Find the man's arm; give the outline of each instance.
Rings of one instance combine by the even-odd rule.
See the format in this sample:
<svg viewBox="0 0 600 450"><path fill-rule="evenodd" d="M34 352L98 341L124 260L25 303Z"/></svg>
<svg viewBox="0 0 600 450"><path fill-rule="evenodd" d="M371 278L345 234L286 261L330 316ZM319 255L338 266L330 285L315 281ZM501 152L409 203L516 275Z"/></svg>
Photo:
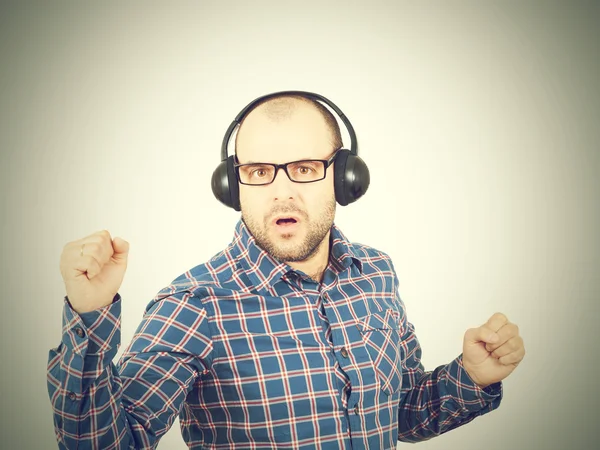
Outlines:
<svg viewBox="0 0 600 450"><path fill-rule="evenodd" d="M412 323L408 322L405 305L399 294L399 281L392 262L388 256L388 261L394 281L393 288L397 306L400 313L400 333L402 383L398 419L398 440L406 442L416 442L423 441L447 432L497 408L502 400L502 385L500 381L482 389L473 381L463 366L462 354L448 364L440 366L432 371L425 371L421 358L422 351Z"/></svg>
<svg viewBox="0 0 600 450"><path fill-rule="evenodd" d="M408 322L403 311L401 329L405 331L401 339L402 353L402 370L403 374L401 399L399 409L399 441L417 442L429 439L472 421L475 418L491 411L499 406L502 396L502 384L499 382L482 389L474 383L464 368L461 355L446 365L439 366L435 370L426 372L421 362L421 349L412 324Z"/></svg>
<svg viewBox="0 0 600 450"><path fill-rule="evenodd" d="M56 436L60 449L100 449L155 448L160 438L170 428L197 376L208 369L212 355L212 344L205 313L198 299L186 292L180 292L150 303L130 345L117 365L112 362L120 344L121 299L118 293L111 304L98 310L77 314L65 300L63 318L63 335L60 345L49 352L47 379L48 391L53 409Z"/></svg>

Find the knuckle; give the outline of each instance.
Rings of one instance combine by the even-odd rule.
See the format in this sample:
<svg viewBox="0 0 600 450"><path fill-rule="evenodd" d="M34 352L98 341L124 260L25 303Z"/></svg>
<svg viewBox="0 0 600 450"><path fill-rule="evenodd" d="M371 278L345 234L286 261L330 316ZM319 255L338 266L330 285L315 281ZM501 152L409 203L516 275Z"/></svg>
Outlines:
<svg viewBox="0 0 600 450"><path fill-rule="evenodd" d="M95 245L95 249L99 251L105 252L108 251L108 247L111 246L110 242L106 237L102 235L98 235L92 240L90 242L91 245Z"/></svg>
<svg viewBox="0 0 600 450"><path fill-rule="evenodd" d="M110 240L110 235L107 230L103 230L100 236L103 243L105 244L109 242Z"/></svg>
<svg viewBox="0 0 600 450"><path fill-rule="evenodd" d="M95 234L91 236L93 236L101 242L106 242L110 240L110 233L106 230L105 229L94 233Z"/></svg>
<svg viewBox="0 0 600 450"><path fill-rule="evenodd" d="M102 247L101 246L99 243L95 242L89 242L91 243L86 243L86 250L91 254L95 255L100 252Z"/></svg>
<svg viewBox="0 0 600 450"><path fill-rule="evenodd" d="M496 312L495 314L494 312L493 318L497 320L505 322L508 321L506 315L500 312Z"/></svg>

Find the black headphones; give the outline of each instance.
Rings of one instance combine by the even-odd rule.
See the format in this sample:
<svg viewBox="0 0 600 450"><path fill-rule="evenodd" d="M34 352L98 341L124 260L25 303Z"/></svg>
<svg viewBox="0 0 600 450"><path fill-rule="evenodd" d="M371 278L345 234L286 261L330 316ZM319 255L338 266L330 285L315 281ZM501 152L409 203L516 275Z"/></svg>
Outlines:
<svg viewBox="0 0 600 450"><path fill-rule="evenodd" d="M349 120L335 104L323 96L314 93L302 91L282 91L259 97L247 105L236 117L230 125L225 134L221 148L221 162L217 167L212 175L211 184L213 193L218 200L225 205L239 211L241 210L239 199L239 185L234 165L235 156L228 156L228 145L234 131L245 117L253 108L258 103L273 97L281 95L296 95L327 104L340 117L347 129L351 139L351 150L343 149L338 151L334 164L334 187L336 200L342 207L357 200L367 191L370 181L369 171L365 163L358 155L357 141L355 132Z"/></svg>

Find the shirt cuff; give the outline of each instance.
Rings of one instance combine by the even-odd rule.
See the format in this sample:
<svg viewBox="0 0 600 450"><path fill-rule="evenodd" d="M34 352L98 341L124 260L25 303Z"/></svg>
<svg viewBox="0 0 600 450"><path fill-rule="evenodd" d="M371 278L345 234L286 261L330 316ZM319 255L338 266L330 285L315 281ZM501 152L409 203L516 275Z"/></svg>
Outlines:
<svg viewBox="0 0 600 450"><path fill-rule="evenodd" d="M74 353L82 356L103 354L110 350L118 348L121 338L120 334L121 324L121 297L117 292L111 304L96 310L84 313L78 313L72 308L67 296L64 300L62 328L62 343L66 348Z"/></svg>
<svg viewBox="0 0 600 450"><path fill-rule="evenodd" d="M473 413L477 412L484 413L494 410L499 406L503 395L503 389L502 382L498 382L482 388L473 381L464 367L463 362L462 354L447 366L448 384L448 388L452 397L461 409L469 413Z"/></svg>

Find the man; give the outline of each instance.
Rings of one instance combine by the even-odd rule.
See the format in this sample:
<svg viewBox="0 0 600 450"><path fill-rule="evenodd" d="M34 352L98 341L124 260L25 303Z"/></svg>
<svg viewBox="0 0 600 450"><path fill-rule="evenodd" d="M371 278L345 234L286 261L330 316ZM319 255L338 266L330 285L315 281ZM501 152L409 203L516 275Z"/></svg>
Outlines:
<svg viewBox="0 0 600 450"><path fill-rule="evenodd" d="M394 449L398 441L414 442L437 436L498 407L502 394L502 380L512 372L524 356L523 342L516 327L502 314L494 314L484 326L466 331L462 354L448 364L426 373L420 361L421 349L398 293L397 278L389 256L367 246L350 243L333 223L336 205L333 170L341 143L339 127L330 112L314 99L283 93L258 103L245 116L236 135L236 173L242 217L230 246L209 261L179 276L151 301L133 339L117 366L111 362L120 342L120 297L117 293L127 265L128 243L103 231L65 245L61 258L61 271L66 287L62 343L49 354L48 386L60 448L154 448L179 414L183 437L190 448L215 449L244 448Z"/></svg>

